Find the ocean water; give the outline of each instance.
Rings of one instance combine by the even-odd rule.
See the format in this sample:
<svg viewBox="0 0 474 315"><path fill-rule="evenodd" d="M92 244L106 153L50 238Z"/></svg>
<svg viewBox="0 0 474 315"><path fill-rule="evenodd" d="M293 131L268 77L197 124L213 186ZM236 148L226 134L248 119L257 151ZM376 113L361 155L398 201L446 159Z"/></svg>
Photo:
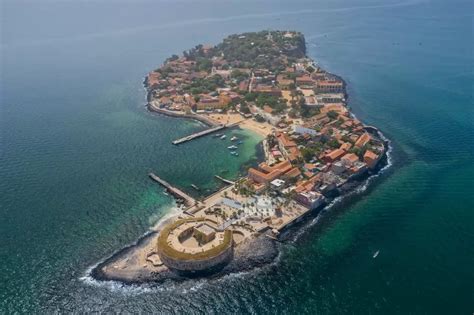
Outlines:
<svg viewBox="0 0 474 315"><path fill-rule="evenodd" d="M473 21L472 1L384 1L356 0L236 1L148 1L144 0L62 1L55 0L23 1L1 1L0 143L0 313L102 312L183 313L435 314L468 314L473 312L474 254L474 208ZM169 56L201 43L216 43L229 34L264 29L294 29L305 33L309 55L327 69L347 79L351 110L364 122L379 127L392 142L392 167L366 185L367 189L337 204L314 220L305 224L290 241L281 244L282 253L274 264L252 271L210 279L142 286L126 286L112 282L97 282L87 277L87 269L144 234L150 226L175 208L174 201L146 176L151 170L193 194L191 183L207 192L220 187L213 177L216 173L231 178L238 176L244 163L255 163L259 153L256 145L260 138L246 131L229 131L246 139L239 158L230 156L223 141L206 137L179 147L171 146L170 141L204 127L200 124L154 115L144 110L145 94L141 83L145 74Z"/></svg>

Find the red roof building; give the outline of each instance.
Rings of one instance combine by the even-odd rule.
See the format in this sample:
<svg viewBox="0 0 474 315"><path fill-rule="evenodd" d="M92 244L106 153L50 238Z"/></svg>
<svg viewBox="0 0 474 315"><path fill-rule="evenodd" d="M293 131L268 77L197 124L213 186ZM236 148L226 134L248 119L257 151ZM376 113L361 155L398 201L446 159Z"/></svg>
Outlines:
<svg viewBox="0 0 474 315"><path fill-rule="evenodd" d="M363 147L365 145L369 142L371 138L369 134L366 131L364 134L359 137L355 143L355 146L359 148Z"/></svg>
<svg viewBox="0 0 474 315"><path fill-rule="evenodd" d="M368 166L370 168L374 168L377 163L379 159L379 156L373 152L369 150L367 150L364 155L363 157L364 161Z"/></svg>

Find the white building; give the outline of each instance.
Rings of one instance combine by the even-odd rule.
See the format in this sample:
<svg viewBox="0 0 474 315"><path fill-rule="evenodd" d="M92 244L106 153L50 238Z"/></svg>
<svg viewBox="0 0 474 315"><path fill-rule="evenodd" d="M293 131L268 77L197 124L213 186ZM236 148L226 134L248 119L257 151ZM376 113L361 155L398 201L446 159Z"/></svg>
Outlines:
<svg viewBox="0 0 474 315"><path fill-rule="evenodd" d="M274 179L270 184L272 189L280 191L285 185L285 181L281 179Z"/></svg>
<svg viewBox="0 0 474 315"><path fill-rule="evenodd" d="M309 128L304 127L300 125L294 125L293 127L293 131L296 133L301 134L305 134L316 135L319 133L316 130Z"/></svg>
<svg viewBox="0 0 474 315"><path fill-rule="evenodd" d="M314 191L310 191L308 192L303 192L296 195L296 200L306 206L310 209L314 209L318 207L323 204L324 200L324 196L319 193Z"/></svg>

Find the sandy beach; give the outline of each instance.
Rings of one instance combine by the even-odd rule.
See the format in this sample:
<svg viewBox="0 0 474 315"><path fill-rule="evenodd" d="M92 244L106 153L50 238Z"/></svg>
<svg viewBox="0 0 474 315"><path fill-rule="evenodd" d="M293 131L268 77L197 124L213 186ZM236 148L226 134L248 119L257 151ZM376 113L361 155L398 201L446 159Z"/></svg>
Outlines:
<svg viewBox="0 0 474 315"><path fill-rule="evenodd" d="M238 124L242 129L246 129L254 132L264 137L272 133L273 126L266 122L261 123L257 122L251 118L243 118L240 114L236 113L232 113L220 114L214 113L207 116L218 123L230 125L233 124Z"/></svg>

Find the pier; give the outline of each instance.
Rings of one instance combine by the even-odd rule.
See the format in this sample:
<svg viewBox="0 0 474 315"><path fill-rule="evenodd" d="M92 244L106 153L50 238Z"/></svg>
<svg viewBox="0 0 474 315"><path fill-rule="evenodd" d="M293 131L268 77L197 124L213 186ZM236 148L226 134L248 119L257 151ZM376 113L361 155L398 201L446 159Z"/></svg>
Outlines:
<svg viewBox="0 0 474 315"><path fill-rule="evenodd" d="M216 178L227 184L232 185L236 184L234 183L236 182L220 177L222 176L216 175L215 174L215 178Z"/></svg>
<svg viewBox="0 0 474 315"><path fill-rule="evenodd" d="M149 177L163 186L168 192L172 194L177 198L182 199L186 205L190 207L196 204L196 200L179 189L173 186L153 173L149 173Z"/></svg>
<svg viewBox="0 0 474 315"><path fill-rule="evenodd" d="M175 145L176 145L204 136L208 134L210 134L223 129L227 127L224 125L220 125L215 127L198 132L190 135L173 141L172 143Z"/></svg>

